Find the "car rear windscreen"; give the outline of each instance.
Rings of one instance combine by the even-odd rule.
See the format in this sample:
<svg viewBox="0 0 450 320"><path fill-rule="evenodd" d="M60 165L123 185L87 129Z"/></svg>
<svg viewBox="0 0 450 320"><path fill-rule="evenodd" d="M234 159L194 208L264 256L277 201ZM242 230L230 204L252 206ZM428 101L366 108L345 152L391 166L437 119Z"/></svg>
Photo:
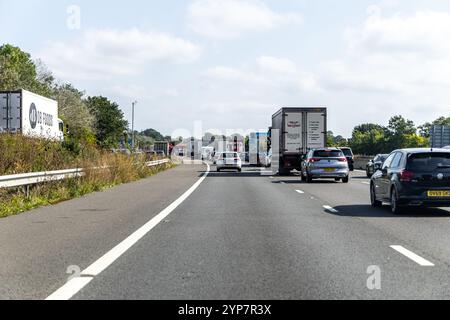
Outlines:
<svg viewBox="0 0 450 320"><path fill-rule="evenodd" d="M352 150L348 149L343 149L342 152L343 150L344 155L349 157L353 156Z"/></svg>
<svg viewBox="0 0 450 320"><path fill-rule="evenodd" d="M319 151L315 151L313 157L322 158L339 158L344 157L344 155L342 151L336 150L321 150Z"/></svg>
<svg viewBox="0 0 450 320"><path fill-rule="evenodd" d="M430 172L438 170L446 169L450 169L450 153L421 153L419 154L413 154L409 157L407 166L409 170L426 172Z"/></svg>

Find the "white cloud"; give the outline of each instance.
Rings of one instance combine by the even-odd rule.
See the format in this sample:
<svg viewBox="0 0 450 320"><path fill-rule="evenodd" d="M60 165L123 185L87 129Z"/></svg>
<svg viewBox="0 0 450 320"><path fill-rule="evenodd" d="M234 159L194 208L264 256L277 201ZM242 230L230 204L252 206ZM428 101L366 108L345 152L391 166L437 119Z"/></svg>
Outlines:
<svg viewBox="0 0 450 320"><path fill-rule="evenodd" d="M164 61L178 63L190 62L198 58L201 53L201 48L191 42L163 33L142 31L138 29L128 30L93 30L87 31L80 37L68 42L52 42L41 52L40 56L58 76L67 79L100 79L115 76L122 76L139 74L147 64L155 61L159 62Z"/></svg>
<svg viewBox="0 0 450 320"><path fill-rule="evenodd" d="M345 113L357 110L351 121L369 121L385 123L390 116L400 113L420 124L439 116L448 114L450 103L450 42L450 14L446 12L426 11L419 11L408 14L398 13L385 17L380 7L373 6L368 9L366 21L360 26L347 30L344 38L348 49L347 56L322 63L317 72L320 76L320 84L330 96L335 92L336 102L342 105L341 112ZM342 120L351 124L349 118Z"/></svg>
<svg viewBox="0 0 450 320"><path fill-rule="evenodd" d="M283 58L278 58L266 56L263 56L257 59L257 63L261 69L266 70L271 72L284 73L294 73L296 70L296 65L291 60Z"/></svg>
<svg viewBox="0 0 450 320"><path fill-rule="evenodd" d="M236 86L240 87L246 91L251 87L258 96L263 92L267 92L267 90L274 92L299 91L315 91L320 90L316 77L312 74L300 69L294 62L288 59L267 56L263 56L256 59L255 63L247 67L232 67L218 66L206 70L205 75L209 78L216 81L223 81L231 83Z"/></svg>
<svg viewBox="0 0 450 320"><path fill-rule="evenodd" d="M257 0L196 0L190 6L188 10L188 24L191 30L202 36L219 39L236 38L246 33L261 32L271 30L280 25L297 24L302 23L302 18L299 14L293 13L277 13L273 11L261 1Z"/></svg>

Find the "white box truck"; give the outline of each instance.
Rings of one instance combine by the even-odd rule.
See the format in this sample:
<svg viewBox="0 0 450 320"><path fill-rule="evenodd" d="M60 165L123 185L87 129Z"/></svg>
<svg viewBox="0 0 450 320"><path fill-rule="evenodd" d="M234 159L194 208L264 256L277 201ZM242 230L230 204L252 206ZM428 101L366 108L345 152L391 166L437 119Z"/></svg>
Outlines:
<svg viewBox="0 0 450 320"><path fill-rule="evenodd" d="M302 157L308 153L311 149L324 148L327 146L327 109L320 107L318 108L283 108L273 115L272 120L272 126L270 134L270 138L272 151L272 167L275 172L281 175L288 175L294 170L301 171L301 165Z"/></svg>
<svg viewBox="0 0 450 320"><path fill-rule="evenodd" d="M64 125L62 121L58 118L58 105L57 101L46 98L25 90L20 90L16 91L0 91L0 132L15 133L31 137L62 141L64 137L63 133Z"/></svg>

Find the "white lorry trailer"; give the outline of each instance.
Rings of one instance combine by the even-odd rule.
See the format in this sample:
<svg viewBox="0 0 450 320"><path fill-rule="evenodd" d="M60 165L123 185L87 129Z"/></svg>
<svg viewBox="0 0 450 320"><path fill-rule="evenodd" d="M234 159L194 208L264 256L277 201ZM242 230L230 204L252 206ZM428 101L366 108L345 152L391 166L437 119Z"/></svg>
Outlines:
<svg viewBox="0 0 450 320"><path fill-rule="evenodd" d="M64 138L63 129L64 131L64 124L58 117L58 105L57 101L46 98L25 90L20 90L16 91L0 91L0 132L7 133L16 133L31 137L62 141Z"/></svg>
<svg viewBox="0 0 450 320"><path fill-rule="evenodd" d="M294 170L301 171L301 165L302 157L308 153L311 149L325 148L327 145L327 108L283 108L272 116L272 126L270 136L272 152L272 167L275 172L281 175L288 175Z"/></svg>

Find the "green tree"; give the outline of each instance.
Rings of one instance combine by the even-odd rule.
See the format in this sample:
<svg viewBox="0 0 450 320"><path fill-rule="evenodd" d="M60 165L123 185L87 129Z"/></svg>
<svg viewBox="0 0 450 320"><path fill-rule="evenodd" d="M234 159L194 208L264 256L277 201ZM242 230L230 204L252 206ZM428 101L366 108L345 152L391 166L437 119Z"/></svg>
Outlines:
<svg viewBox="0 0 450 320"><path fill-rule="evenodd" d="M84 93L76 89L71 84L66 84L55 87L53 98L58 101L59 109L59 114L61 118L69 128L69 136L77 141L84 142L93 142L95 139L94 131L95 117L91 113L86 103L83 99Z"/></svg>
<svg viewBox="0 0 450 320"><path fill-rule="evenodd" d="M350 145L355 153L358 154L374 155L374 154L390 152L386 144L386 137L387 129L379 125L375 124L363 124L354 128Z"/></svg>
<svg viewBox="0 0 450 320"><path fill-rule="evenodd" d="M143 131L142 130L141 135L151 138L155 141L164 141L165 139L165 138L161 133L154 129L147 129Z"/></svg>
<svg viewBox="0 0 450 320"><path fill-rule="evenodd" d="M11 90L25 89L50 98L52 91L52 86L54 79L52 75L40 61L34 62L29 54L14 46L7 44L0 47L0 90L10 91Z"/></svg>
<svg viewBox="0 0 450 320"><path fill-rule="evenodd" d="M128 122L124 119L124 115L117 104L108 100L107 98L100 96L96 97L87 97L86 103L91 113L95 118L94 126L96 138L99 145L104 148L108 148L117 147L124 133L128 127Z"/></svg>
<svg viewBox="0 0 450 320"><path fill-rule="evenodd" d="M389 134L387 144L391 150L410 147L410 148L423 146L422 144L422 140L416 138L417 134L417 129L413 121L408 120L401 116L395 116L390 119L389 124L387 129Z"/></svg>

